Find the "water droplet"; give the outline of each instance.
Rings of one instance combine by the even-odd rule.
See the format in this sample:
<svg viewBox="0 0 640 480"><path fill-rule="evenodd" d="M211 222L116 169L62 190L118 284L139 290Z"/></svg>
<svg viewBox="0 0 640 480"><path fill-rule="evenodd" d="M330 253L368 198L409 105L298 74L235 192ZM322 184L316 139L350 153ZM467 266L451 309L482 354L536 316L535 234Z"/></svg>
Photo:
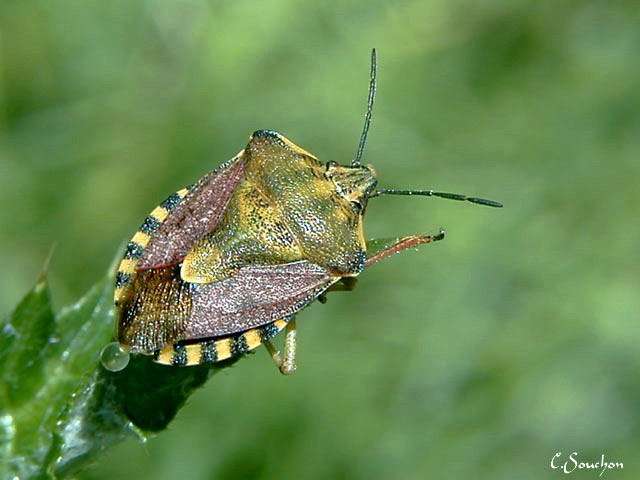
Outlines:
<svg viewBox="0 0 640 480"><path fill-rule="evenodd" d="M129 352L123 349L121 345L117 342L113 342L106 345L102 350L100 354L100 360L105 369L115 372L123 370L128 365L130 358Z"/></svg>

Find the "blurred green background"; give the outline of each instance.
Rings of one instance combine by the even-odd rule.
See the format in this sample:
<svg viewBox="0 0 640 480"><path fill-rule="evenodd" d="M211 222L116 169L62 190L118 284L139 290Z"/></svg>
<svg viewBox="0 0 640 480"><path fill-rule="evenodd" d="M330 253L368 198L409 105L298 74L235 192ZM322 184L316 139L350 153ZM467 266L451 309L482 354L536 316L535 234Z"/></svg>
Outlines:
<svg viewBox="0 0 640 480"><path fill-rule="evenodd" d="M0 315L6 315L35 280L52 245L56 245L49 272L58 308L74 300L100 278L147 213L170 193L190 183L243 148L252 130L275 129L324 160L350 161L354 157L365 107L371 46L379 51L378 97L364 161L376 167L382 187L442 189L504 201L503 211L435 199L382 197L371 202L367 215L367 236L384 237L447 228L446 241L394 257L366 271L352 294L331 294L326 305L314 305L299 316L299 370L293 377L282 377L263 350L212 378L190 401L166 433L144 445L131 440L115 448L78 478L424 479L429 478L561 478L567 476L549 466L553 454L577 451L580 461L624 461L624 469L604 473L607 478L637 478L640 474L640 296L640 195L640 10L636 1L365 1L339 2L159 0L64 1L26 0L0 2ZM596 478L601 471L575 471L571 478Z"/></svg>

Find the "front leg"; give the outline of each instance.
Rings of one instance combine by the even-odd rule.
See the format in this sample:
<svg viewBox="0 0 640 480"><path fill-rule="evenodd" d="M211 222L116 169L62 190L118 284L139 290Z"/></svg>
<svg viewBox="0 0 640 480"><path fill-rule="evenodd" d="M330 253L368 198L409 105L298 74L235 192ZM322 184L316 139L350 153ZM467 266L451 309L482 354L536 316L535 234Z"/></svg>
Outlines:
<svg viewBox="0 0 640 480"><path fill-rule="evenodd" d="M324 292L318 296L317 300L322 304L326 303L327 299L326 294L330 292L347 291L353 291L357 284L357 278L353 277L342 277L339 282L335 283Z"/></svg>
<svg viewBox="0 0 640 480"><path fill-rule="evenodd" d="M435 235L431 235L423 234L413 235L401 238L397 242L366 259L365 268L383 259L408 248L416 247L419 245L441 240L444 239L445 233L446 232L441 228L439 234Z"/></svg>

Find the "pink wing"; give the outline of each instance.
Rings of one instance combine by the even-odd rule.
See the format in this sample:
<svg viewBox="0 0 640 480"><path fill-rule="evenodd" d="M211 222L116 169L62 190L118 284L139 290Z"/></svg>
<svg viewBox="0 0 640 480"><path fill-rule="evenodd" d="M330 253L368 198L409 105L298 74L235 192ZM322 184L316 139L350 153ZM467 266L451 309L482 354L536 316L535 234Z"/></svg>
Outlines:
<svg viewBox="0 0 640 480"><path fill-rule="evenodd" d="M166 219L151 231L152 235L148 244L143 251L136 270L144 270L165 267L179 263L198 239L205 234L214 230L220 219L230 198L238 185L244 177L244 168L246 159L243 152L232 160L206 175L192 187L187 195L181 200L172 196L162 204L170 212Z"/></svg>
<svg viewBox="0 0 640 480"><path fill-rule="evenodd" d="M305 260L281 265L244 267L234 276L226 280L209 284L192 285L192 311L185 332L185 339L189 340L230 334L261 326L296 313L309 304L340 278L321 267Z"/></svg>
<svg viewBox="0 0 640 480"><path fill-rule="evenodd" d="M118 331L118 340L133 349L150 353L170 344L183 340L194 340L231 334L266 325L274 321L294 314L309 304L340 278L320 266L304 261L271 266L255 266L242 268L236 275L226 280L209 284L196 284L184 282L177 266L139 271L130 287L130 295L123 298Z"/></svg>

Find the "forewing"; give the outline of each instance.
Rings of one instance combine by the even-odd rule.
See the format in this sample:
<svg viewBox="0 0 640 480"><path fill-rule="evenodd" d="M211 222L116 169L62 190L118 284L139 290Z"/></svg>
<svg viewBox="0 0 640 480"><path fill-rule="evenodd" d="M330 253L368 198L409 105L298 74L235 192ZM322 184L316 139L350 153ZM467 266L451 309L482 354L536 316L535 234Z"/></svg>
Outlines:
<svg viewBox="0 0 640 480"><path fill-rule="evenodd" d="M191 188L184 198L175 205L164 219L159 222L153 231L137 265L137 270L142 270L163 267L176 264L180 262L198 239L208 232L213 231L218 223L231 196L244 175L245 155L243 151L227 163L206 175Z"/></svg>
<svg viewBox="0 0 640 480"><path fill-rule="evenodd" d="M145 270L138 272L119 306L118 341L134 351L151 353L169 344L185 340L193 340L232 334L265 325L293 314L305 307L340 278L321 267L306 261L270 266L254 266L242 268L236 275L226 280L209 284L194 284L181 280L179 266Z"/></svg>
<svg viewBox="0 0 640 480"><path fill-rule="evenodd" d="M193 284L192 308L190 317L185 333L185 339L189 340L231 334L264 325L295 313L309 304L340 278L332 274L327 270L306 260L285 264L269 266L252 266L243 268L234 276L226 280L210 284Z"/></svg>

